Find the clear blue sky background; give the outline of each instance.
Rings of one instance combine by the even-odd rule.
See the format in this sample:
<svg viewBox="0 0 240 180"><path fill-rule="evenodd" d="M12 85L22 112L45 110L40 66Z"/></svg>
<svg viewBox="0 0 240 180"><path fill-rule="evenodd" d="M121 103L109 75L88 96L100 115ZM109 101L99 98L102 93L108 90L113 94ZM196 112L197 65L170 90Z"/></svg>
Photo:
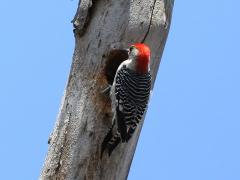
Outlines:
<svg viewBox="0 0 240 180"><path fill-rule="evenodd" d="M239 21L240 13L240 1L234 0L225 1L221 0L176 1L175 4L171 29L165 49L150 105L129 176L129 180L149 179L154 180L240 180L240 54L240 25ZM0 1L0 20L1 24L0 35L0 106L1 118L0 135L1 139L0 158L0 180L30 180L38 178L48 148L47 140L54 124L70 67L74 44L71 21L76 10L77 0L51 1L44 0L38 1L24 0L20 1Z"/></svg>

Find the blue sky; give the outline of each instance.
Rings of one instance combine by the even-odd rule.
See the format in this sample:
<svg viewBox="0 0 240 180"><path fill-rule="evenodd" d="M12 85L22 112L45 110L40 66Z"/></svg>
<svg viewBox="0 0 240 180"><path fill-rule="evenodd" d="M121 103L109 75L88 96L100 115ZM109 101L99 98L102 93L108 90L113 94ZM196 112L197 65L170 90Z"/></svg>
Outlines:
<svg viewBox="0 0 240 180"><path fill-rule="evenodd" d="M159 71L153 94L128 179L133 180L145 179L180 180L240 180L240 85L239 81L240 73L240 59L239 50L240 34L239 12L240 2L235 0L224 1L220 0L202 1L176 1L175 4L171 28ZM1 24L0 37L0 80L1 84L0 93L1 100L0 105L1 119L0 134L1 138L0 159L0 179L37 179L47 151L47 140L54 124L70 67L74 44L71 21L74 15L78 1L61 1L36 1L25 0L21 1L0 1L0 20Z"/></svg>

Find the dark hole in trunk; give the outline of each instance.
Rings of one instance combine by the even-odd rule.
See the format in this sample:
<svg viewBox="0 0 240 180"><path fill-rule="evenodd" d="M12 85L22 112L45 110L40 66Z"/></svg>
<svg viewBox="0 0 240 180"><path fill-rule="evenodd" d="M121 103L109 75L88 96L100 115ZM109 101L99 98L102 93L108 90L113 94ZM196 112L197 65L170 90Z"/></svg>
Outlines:
<svg viewBox="0 0 240 180"><path fill-rule="evenodd" d="M112 85L117 69L122 62L128 59L128 54L126 50L122 49L113 49L115 50L111 50L107 58L106 63L104 70L104 74L106 77L108 84Z"/></svg>

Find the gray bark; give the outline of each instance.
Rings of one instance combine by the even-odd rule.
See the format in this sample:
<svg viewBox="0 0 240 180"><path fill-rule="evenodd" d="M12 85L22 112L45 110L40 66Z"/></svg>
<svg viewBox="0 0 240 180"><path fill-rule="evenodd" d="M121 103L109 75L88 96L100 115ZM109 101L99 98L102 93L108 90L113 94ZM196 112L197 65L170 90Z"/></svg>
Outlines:
<svg viewBox="0 0 240 180"><path fill-rule="evenodd" d="M75 179L84 180L122 180L127 179L128 174L140 132L142 123L138 128L129 142L120 145L115 149L110 157L105 154L101 160L100 155L101 143L109 128L111 123L111 109L109 99L102 95L100 92L107 84L103 71L110 50L118 48L127 48L131 43L144 42L151 48L151 71L154 82L158 69L169 29L174 0L81 0L76 14L73 20L75 31L75 48L71 70L55 127L49 139L49 148L40 179L67 179L71 180Z"/></svg>

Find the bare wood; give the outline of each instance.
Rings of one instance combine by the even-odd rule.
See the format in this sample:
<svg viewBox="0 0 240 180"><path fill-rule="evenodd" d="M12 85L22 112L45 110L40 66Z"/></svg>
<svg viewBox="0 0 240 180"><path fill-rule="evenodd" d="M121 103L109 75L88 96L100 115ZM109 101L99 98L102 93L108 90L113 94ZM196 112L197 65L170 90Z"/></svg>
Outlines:
<svg viewBox="0 0 240 180"><path fill-rule="evenodd" d="M54 179L105 180L126 180L141 129L141 125L137 129L129 143L119 145L109 158L106 154L101 160L100 158L100 151L101 143L110 126L111 117L109 100L99 93L106 84L106 77L102 74L110 49L127 47L131 44L137 42L143 42L150 46L151 50L151 63L152 75L155 80L168 33L171 20L171 16L174 0L81 0L75 17L73 21L75 29L75 37L76 43L71 70L55 127L49 139L49 149L40 178L41 179Z"/></svg>

